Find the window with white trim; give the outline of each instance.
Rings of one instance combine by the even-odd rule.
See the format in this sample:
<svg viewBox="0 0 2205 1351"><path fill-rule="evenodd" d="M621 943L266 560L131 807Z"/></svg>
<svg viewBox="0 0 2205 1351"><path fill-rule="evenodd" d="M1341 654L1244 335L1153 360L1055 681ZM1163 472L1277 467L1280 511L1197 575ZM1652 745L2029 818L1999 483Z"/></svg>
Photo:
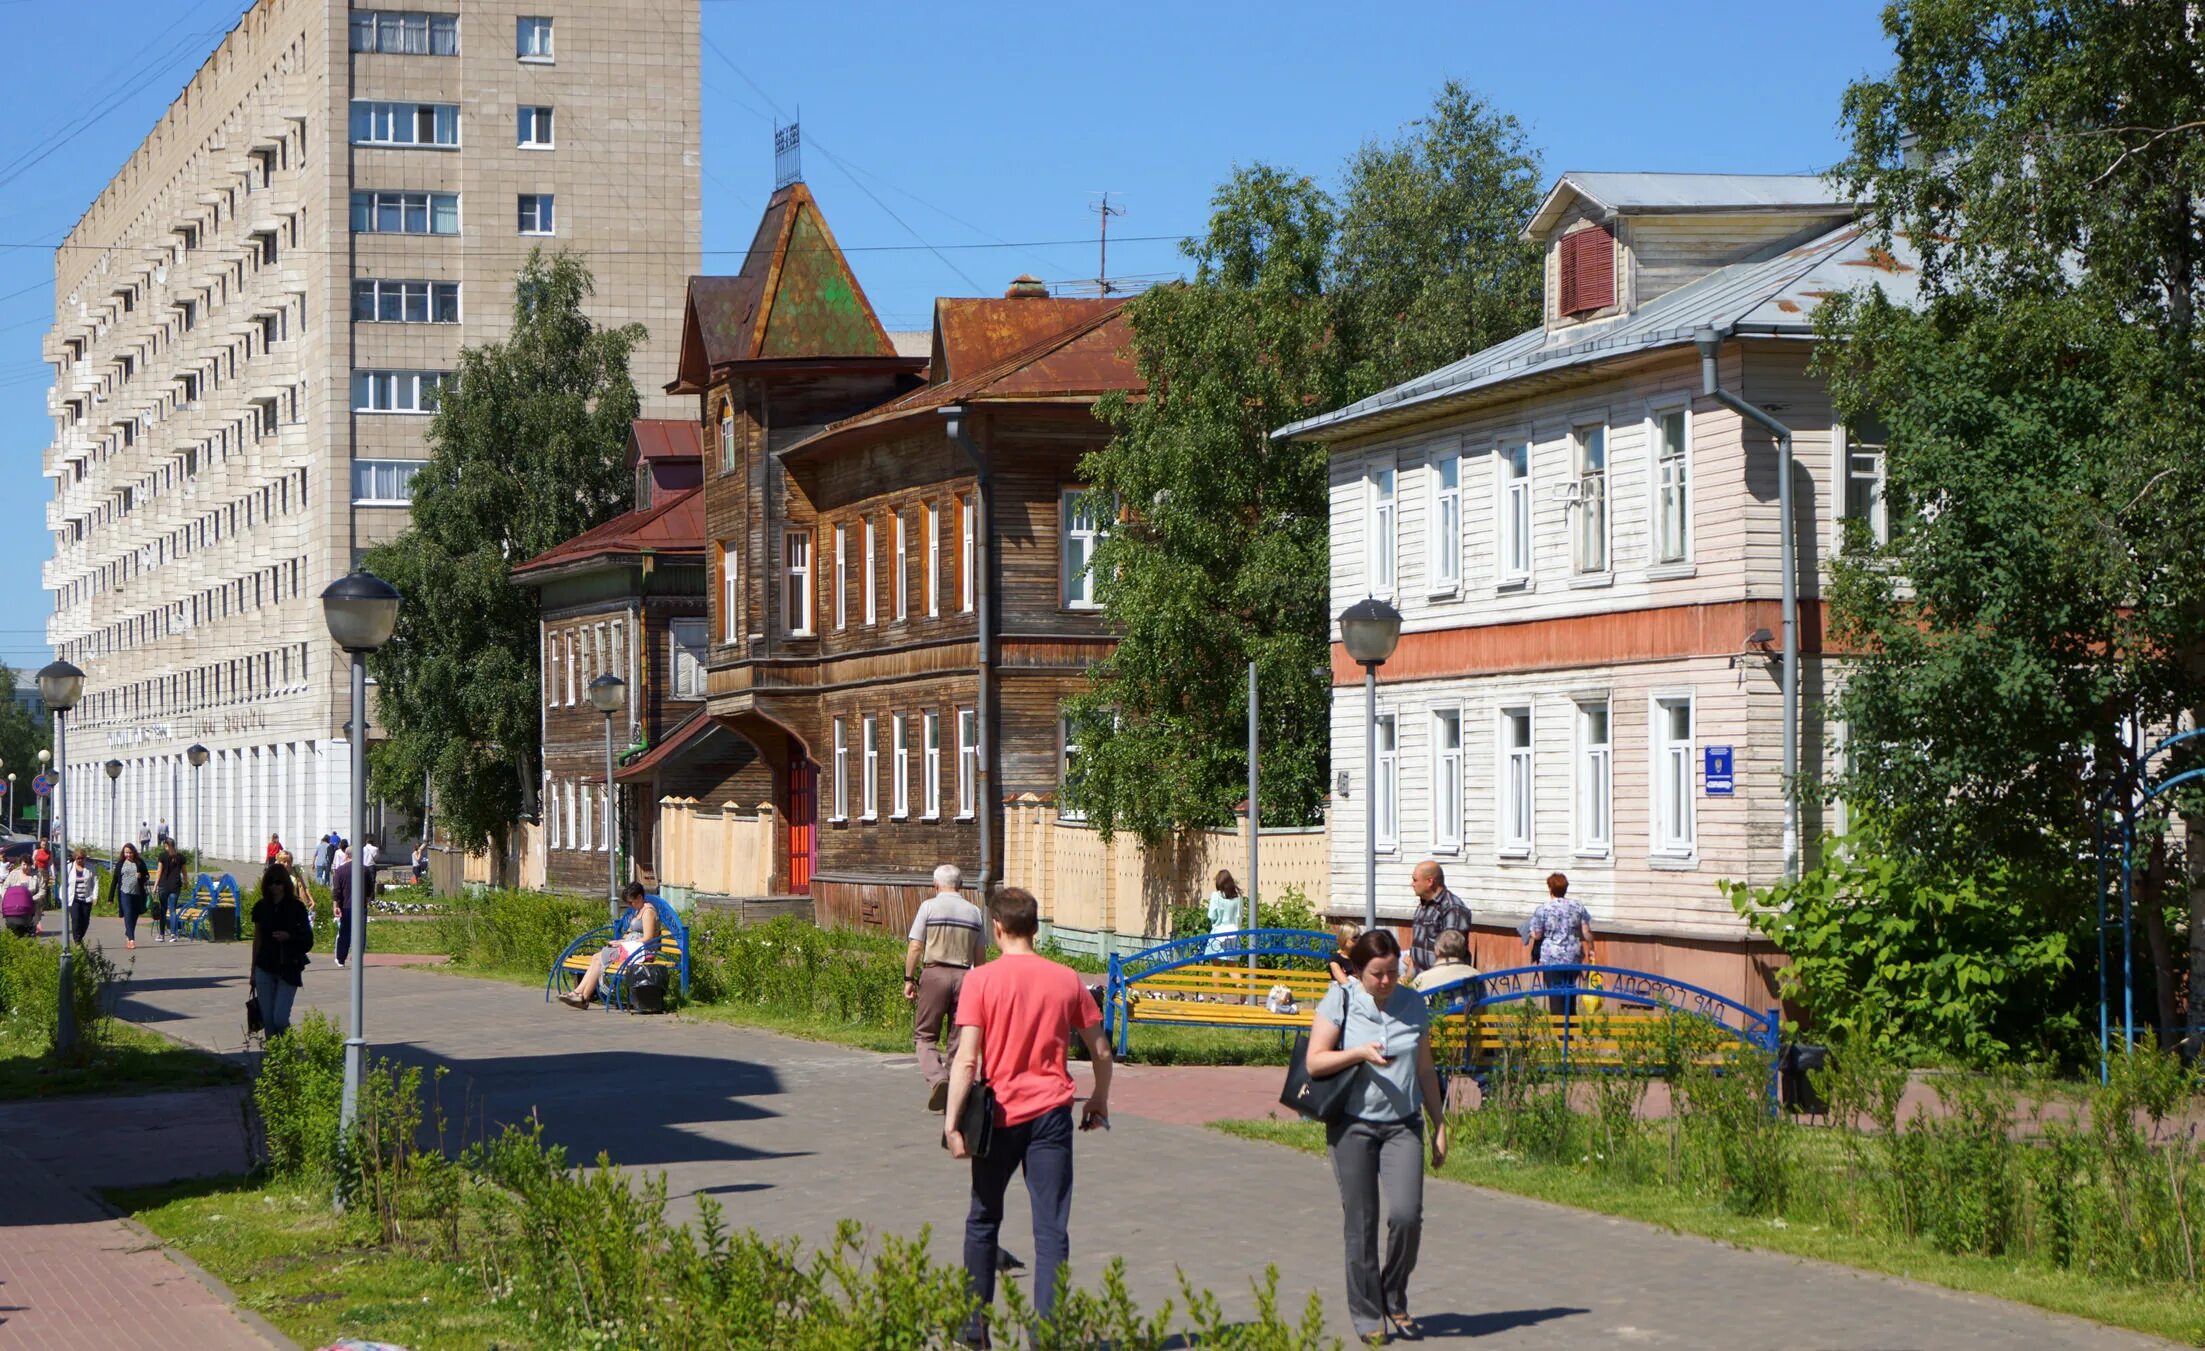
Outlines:
<svg viewBox="0 0 2205 1351"><path fill-rule="evenodd" d="M922 505L926 529L926 559L923 591L928 617L939 616L940 519L941 509L937 504L927 503Z"/></svg>
<svg viewBox="0 0 2205 1351"><path fill-rule="evenodd" d="M960 609L967 614L973 612L975 607L975 502L971 495L959 497L961 570Z"/></svg>
<svg viewBox="0 0 2205 1351"><path fill-rule="evenodd" d="M1083 822L1086 818L1085 812L1071 803L1067 790L1078 782L1082 747L1077 725L1072 717L1066 716L1060 720L1060 788L1057 800L1057 816L1060 821Z"/></svg>
<svg viewBox="0 0 2205 1351"><path fill-rule="evenodd" d="M404 323L459 323L459 283L416 280L358 279L353 284L353 320L361 322Z"/></svg>
<svg viewBox="0 0 2205 1351"><path fill-rule="evenodd" d="M833 603L835 629L839 631L846 627L847 591L846 559L848 527L842 522L833 527L834 540Z"/></svg>
<svg viewBox="0 0 2205 1351"><path fill-rule="evenodd" d="M351 199L351 229L357 233L429 235L456 235L460 233L460 198L457 193L362 190L353 192Z"/></svg>
<svg viewBox="0 0 2205 1351"><path fill-rule="evenodd" d="M938 819L941 813L941 740L938 711L929 710L922 714L922 814L925 819Z"/></svg>
<svg viewBox="0 0 2205 1351"><path fill-rule="evenodd" d="M593 820L594 792L586 782L577 781L571 788L578 800L579 816L578 851L583 852L594 852L597 848L596 833Z"/></svg>
<svg viewBox="0 0 2205 1351"><path fill-rule="evenodd" d="M516 21L516 55L520 60L547 62L553 61L553 19L542 16L521 16Z"/></svg>
<svg viewBox="0 0 2205 1351"><path fill-rule="evenodd" d="M1461 848L1464 816L1463 741L1460 709L1442 709L1433 711L1431 733L1433 742L1431 797L1433 820L1433 847L1436 852L1457 852Z"/></svg>
<svg viewBox="0 0 2205 1351"><path fill-rule="evenodd" d="M862 819L866 821L878 820L878 769L879 753L877 716L867 715L862 718L861 740L862 777L861 782Z"/></svg>
<svg viewBox="0 0 2205 1351"><path fill-rule="evenodd" d="M1105 534L1099 509L1100 499L1086 488L1064 488L1060 493L1061 562L1060 585L1063 606L1072 609L1094 609L1100 606L1093 562L1097 548Z"/></svg>
<svg viewBox="0 0 2205 1351"><path fill-rule="evenodd" d="M1652 850L1657 856L1690 857L1696 848L1694 798L1696 741L1694 721L1694 701L1690 695L1653 697L1650 707L1653 791L1652 814Z"/></svg>
<svg viewBox="0 0 2205 1351"><path fill-rule="evenodd" d="M1450 593L1459 588L1462 556L1461 461L1458 451L1451 447L1434 457L1427 472L1432 486L1432 518L1427 534L1427 586L1432 593Z"/></svg>
<svg viewBox="0 0 2205 1351"><path fill-rule="evenodd" d="M520 105L517 110L517 147L527 149L554 149L554 107L546 105Z"/></svg>
<svg viewBox="0 0 2205 1351"><path fill-rule="evenodd" d="M1497 724L1499 803L1499 848L1502 855L1527 856L1533 848L1535 790L1531 710L1526 705L1499 709Z"/></svg>
<svg viewBox="0 0 2205 1351"><path fill-rule="evenodd" d="M362 10L353 10L350 22L350 51L362 53L454 56L458 54L458 16L453 14Z"/></svg>
<svg viewBox="0 0 2205 1351"><path fill-rule="evenodd" d="M439 388L448 375L442 372L362 370L353 372L353 411L360 413L391 413L428 414L437 411Z"/></svg>
<svg viewBox="0 0 2205 1351"><path fill-rule="evenodd" d="M1893 534L1889 503L1886 447L1888 436L1881 424L1863 416L1842 428L1843 482L1842 519L1864 521L1869 544L1877 548L1890 544Z"/></svg>
<svg viewBox="0 0 2205 1351"><path fill-rule="evenodd" d="M1580 576L1604 573L1609 570L1607 429L1603 424L1577 428L1572 435L1574 474L1569 500L1573 547L1573 571Z"/></svg>
<svg viewBox="0 0 2205 1351"><path fill-rule="evenodd" d="M1392 595L1396 582L1397 521L1397 470L1390 466L1374 468L1367 477L1366 542L1366 592L1372 596Z"/></svg>
<svg viewBox="0 0 2205 1351"><path fill-rule="evenodd" d="M518 198L518 232L523 235L546 236L556 234L553 194L520 194Z"/></svg>
<svg viewBox="0 0 2205 1351"><path fill-rule="evenodd" d="M577 678L579 664L574 631L570 627L563 636L565 655L566 683L565 700L566 706L573 706L577 700L577 690L579 682Z"/></svg>
<svg viewBox="0 0 2205 1351"><path fill-rule="evenodd" d="M960 819L972 819L975 815L977 792L977 710L970 708L955 709L957 735L958 793L958 815Z"/></svg>
<svg viewBox="0 0 2205 1351"><path fill-rule="evenodd" d="M1604 698L1596 700L1581 700L1576 704L1574 809L1573 813L1577 852L1585 857L1606 857L1612 850L1612 733L1609 701Z"/></svg>
<svg viewBox="0 0 2205 1351"><path fill-rule="evenodd" d="M832 769L831 786L832 820L840 822L847 819L847 755L845 719L837 715L832 721Z"/></svg>
<svg viewBox="0 0 2205 1351"><path fill-rule="evenodd" d="M722 640L723 644L734 644L740 640L742 632L741 598L739 587L739 544L734 541L722 541L718 548L721 590Z"/></svg>
<svg viewBox="0 0 2205 1351"><path fill-rule="evenodd" d="M877 588L876 571L877 547L875 522L873 517L868 516L863 519L863 548L862 571L863 612L864 623L869 626L877 623Z"/></svg>
<svg viewBox="0 0 2205 1351"><path fill-rule="evenodd" d="M900 622L907 618L908 560L907 527L904 513L899 509L893 515L893 580L894 618Z"/></svg>
<svg viewBox="0 0 2205 1351"><path fill-rule="evenodd" d="M1532 535L1530 442L1522 441L1501 446L1497 462L1499 477L1499 579L1502 585L1526 583L1532 574Z"/></svg>
<svg viewBox="0 0 2205 1351"><path fill-rule="evenodd" d="M540 811L540 816L545 828L547 849L556 850L563 848L563 838L560 831L560 816L556 780L547 772L544 778Z"/></svg>
<svg viewBox="0 0 2205 1351"><path fill-rule="evenodd" d="M722 404L719 421L720 468L723 473L734 472L737 462L736 451L735 426L731 405Z"/></svg>
<svg viewBox="0 0 2205 1351"><path fill-rule="evenodd" d="M1379 714L1375 720L1376 746L1376 779L1372 795L1375 847L1382 851L1396 849L1399 842L1398 744L1396 714Z"/></svg>
<svg viewBox="0 0 2205 1351"><path fill-rule="evenodd" d="M353 461L353 504L363 506L409 506L412 502L414 482L424 464L416 460L360 460Z"/></svg>
<svg viewBox="0 0 2205 1351"><path fill-rule="evenodd" d="M1654 478L1654 537L1653 558L1656 564L1675 564L1690 561L1691 505L1688 410L1680 407L1657 412L1650 423L1655 455Z"/></svg>
<svg viewBox="0 0 2205 1351"><path fill-rule="evenodd" d="M892 720L890 773L891 777L891 816L895 819L905 819L909 813L908 789L910 748L908 738L907 715L893 713Z"/></svg>
<svg viewBox="0 0 2205 1351"><path fill-rule="evenodd" d="M706 692L705 674L709 633L708 622L704 619L689 618L671 620L668 627L671 664L670 690L673 698L688 700L705 698Z"/></svg>
<svg viewBox="0 0 2205 1351"><path fill-rule="evenodd" d="M792 634L802 635L811 634L813 622L812 558L812 536L805 530L784 531L784 621Z"/></svg>
<svg viewBox="0 0 2205 1351"><path fill-rule="evenodd" d="M459 104L390 102L371 100L353 100L350 106L350 139L355 145L400 147L415 146L457 147L459 143Z"/></svg>

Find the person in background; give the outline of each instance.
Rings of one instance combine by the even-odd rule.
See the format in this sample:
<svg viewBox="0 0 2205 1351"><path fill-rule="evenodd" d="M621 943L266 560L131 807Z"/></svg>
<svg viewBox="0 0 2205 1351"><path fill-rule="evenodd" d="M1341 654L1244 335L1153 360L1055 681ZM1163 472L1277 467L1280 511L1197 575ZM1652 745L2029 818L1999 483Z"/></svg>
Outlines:
<svg viewBox="0 0 2205 1351"><path fill-rule="evenodd" d="M41 915L47 888L45 878L26 860L18 860L9 866L4 880L0 880L0 917L9 931L24 937L35 937L39 932Z"/></svg>
<svg viewBox="0 0 2205 1351"><path fill-rule="evenodd" d="M1467 960L1467 936L1457 930L1449 930L1439 935L1435 949L1436 959L1432 968L1419 972L1412 983L1412 989L1421 994L1446 984L1477 975L1477 971Z"/></svg>
<svg viewBox="0 0 2205 1351"><path fill-rule="evenodd" d="M291 1008L314 940L306 907L296 887L296 871L281 863L270 863L261 879L259 896L249 916L253 927L251 976L254 994L259 998L264 1034L271 1039L289 1029Z"/></svg>
<svg viewBox="0 0 2205 1351"><path fill-rule="evenodd" d="M166 843L174 838L165 817L160 818L156 830L156 843Z"/></svg>
<svg viewBox="0 0 2205 1351"><path fill-rule="evenodd" d="M335 843L330 872L330 887L337 928L335 963L340 968L345 967L351 950L352 932L352 874L349 852L344 841L340 839ZM362 953L365 946L364 931L360 936Z"/></svg>
<svg viewBox="0 0 2205 1351"><path fill-rule="evenodd" d="M310 935L314 926L315 910L314 899L303 872L296 866L293 855L286 848L277 857L276 864L290 872L295 890L306 910L308 927Z"/></svg>
<svg viewBox="0 0 2205 1351"><path fill-rule="evenodd" d="M1380 927L1358 937L1348 956L1354 982L1328 990L1314 1017L1306 1058L1309 1074L1321 1078L1344 1072L1360 1073L1361 1083L1350 1088L1346 1115L1326 1124L1327 1145L1345 1213L1347 1307L1355 1333L1367 1342L1381 1342L1393 1334L1416 1339L1422 1331L1408 1310L1407 1288L1418 1259L1424 1179L1419 1114L1430 1119L1432 1168L1443 1165L1447 1146L1442 1097L1429 1038L1430 1016L1424 999L1399 984L1400 947L1392 933ZM1377 1242L1381 1200L1385 1210L1387 1240L1382 1263Z"/></svg>
<svg viewBox="0 0 2205 1351"><path fill-rule="evenodd" d="M124 843L111 874L111 890L124 926L127 950L135 950L135 934L139 920L145 912L150 879L138 848L134 844Z"/></svg>
<svg viewBox="0 0 2205 1351"><path fill-rule="evenodd" d="M91 864L87 847L78 844L71 850L71 860L65 871L61 895L65 907L64 922L69 924L73 942L83 945L98 891L97 874Z"/></svg>
<svg viewBox="0 0 2205 1351"><path fill-rule="evenodd" d="M998 958L967 974L955 1014L960 1033L951 1073L943 1139L953 1158L971 1158L971 1199L962 1251L970 1288L978 1303L965 1341L985 1346L1001 1251L998 1240L1011 1175L1023 1171L1031 1204L1036 1249L1034 1309L1045 1322L1055 1307L1062 1268L1069 1259L1069 1223L1073 1186L1073 1104L1077 1094L1067 1066L1070 1037L1081 1038L1093 1067L1094 1087L1078 1129L1107 1128L1112 1057L1095 1002L1075 972L1034 952L1039 904L1031 892L1011 886L996 893L988 908ZM985 1157L972 1157L959 1125L966 1098L974 1090L982 1064L996 1103L992 1142Z"/></svg>
<svg viewBox="0 0 2205 1351"><path fill-rule="evenodd" d="M1472 911L1446 885L1442 868L1435 860L1427 859L1416 865L1411 876L1411 887L1419 902L1412 921L1410 967L1401 974L1408 979L1436 962L1436 940L1442 932L1459 931L1467 937L1472 924Z"/></svg>
<svg viewBox="0 0 2205 1351"><path fill-rule="evenodd" d="M1588 961L1594 938L1589 913L1581 903L1567 896L1569 881L1566 875L1556 871L1546 880L1550 898L1533 913L1525 933L1538 965L1574 965ZM1574 1013L1576 995L1549 995L1550 1012L1558 1014ZM1573 986L1579 983L1577 973L1560 973L1549 979Z"/></svg>
<svg viewBox="0 0 2205 1351"><path fill-rule="evenodd" d="M914 1040L918 1061L927 1089L928 1111L944 1111L948 1092L949 1068L944 1056L954 1057L959 1038L954 1019L960 991L969 971L985 960L986 934L982 910L961 894L962 872L955 864L942 863L933 872L937 893L918 907L908 935L904 964L903 997L914 1004Z"/></svg>
<svg viewBox="0 0 2205 1351"><path fill-rule="evenodd" d="M1327 962L1328 973L1335 985L1345 985L1353 980L1350 964L1349 952L1362 933L1361 925L1349 923L1334 926L1335 950Z"/></svg>
<svg viewBox="0 0 2205 1351"><path fill-rule="evenodd" d="M426 840L418 842L411 856L411 864L412 880L416 885L426 882L429 865L429 858Z"/></svg>
<svg viewBox="0 0 2205 1351"><path fill-rule="evenodd" d="M333 833L318 840L312 863L315 880L326 885L330 883L332 861L338 837Z"/></svg>
<svg viewBox="0 0 2205 1351"><path fill-rule="evenodd" d="M600 987L607 970L620 968L640 951L655 951L659 934L659 919L656 907L647 903L647 894L641 882L629 882L623 890L622 899L627 908L625 932L598 950L574 988L559 995L560 1001L575 1009L587 1009Z"/></svg>
<svg viewBox="0 0 2205 1351"><path fill-rule="evenodd" d="M379 848L372 839L364 839L361 848L367 896L371 899L377 894L377 871L379 863Z"/></svg>
<svg viewBox="0 0 2205 1351"><path fill-rule="evenodd" d="M1205 956L1229 955L1235 942L1221 935L1246 928L1246 901L1233 875L1228 870L1219 870L1213 881L1213 890L1205 900L1205 908L1212 938L1205 948Z"/></svg>
<svg viewBox="0 0 2205 1351"><path fill-rule="evenodd" d="M184 876L184 860L173 838L163 837L156 867L155 896L152 913L156 923L156 942L173 942L176 938L173 929L175 917L181 909L180 900Z"/></svg>
<svg viewBox="0 0 2205 1351"><path fill-rule="evenodd" d="M32 865L43 880L52 878L53 858L48 839L41 836L32 856Z"/></svg>
<svg viewBox="0 0 2205 1351"><path fill-rule="evenodd" d="M264 862L270 864L274 863L277 857L283 850L279 835L275 832L271 832L265 850Z"/></svg>
<svg viewBox="0 0 2205 1351"><path fill-rule="evenodd" d="M138 852L141 860L151 854L153 842L153 833L150 823L141 819L137 843Z"/></svg>

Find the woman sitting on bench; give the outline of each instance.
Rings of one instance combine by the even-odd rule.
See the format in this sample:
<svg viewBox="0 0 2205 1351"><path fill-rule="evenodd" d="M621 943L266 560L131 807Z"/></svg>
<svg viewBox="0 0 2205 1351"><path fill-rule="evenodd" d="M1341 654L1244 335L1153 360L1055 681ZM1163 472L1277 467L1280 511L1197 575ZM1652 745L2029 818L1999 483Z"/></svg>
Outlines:
<svg viewBox="0 0 2205 1351"><path fill-rule="evenodd" d="M621 894L628 910L626 935L613 939L595 954L573 990L559 995L560 1001L576 1009L586 1008L593 1000L608 970L626 964L638 951L655 951L659 935L659 922L656 908L647 904L647 894L641 883L629 882Z"/></svg>

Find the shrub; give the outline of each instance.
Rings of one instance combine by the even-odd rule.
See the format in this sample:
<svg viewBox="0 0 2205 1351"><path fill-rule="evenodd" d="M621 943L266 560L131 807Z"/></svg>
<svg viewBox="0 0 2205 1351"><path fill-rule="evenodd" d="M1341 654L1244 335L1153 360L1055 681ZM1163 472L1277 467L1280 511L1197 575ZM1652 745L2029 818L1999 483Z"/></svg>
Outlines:
<svg viewBox="0 0 2205 1351"><path fill-rule="evenodd" d="M500 890L453 902L449 910L435 920L440 946L455 962L481 968L541 975L578 936L606 921L606 903L601 899L517 890Z"/></svg>
<svg viewBox="0 0 2205 1351"><path fill-rule="evenodd" d="M37 1029L32 1038L42 1055L52 1055L60 997L60 948L55 944L0 930L0 1014L18 1027ZM107 1043L112 1007L111 988L119 979L118 971L100 948L77 945L72 957L72 990L77 1040L70 1059L76 1064L89 1064Z"/></svg>
<svg viewBox="0 0 2205 1351"><path fill-rule="evenodd" d="M309 1011L284 1034L270 1039L254 1078L252 1094L261 1129L267 1166L275 1176L334 1183L338 1172L338 1141L343 1075L343 1037L335 1023L318 1011Z"/></svg>
<svg viewBox="0 0 2205 1351"><path fill-rule="evenodd" d="M759 927L740 927L727 917L707 913L696 918L691 928L693 996L701 1001L734 1003L805 1017L823 1017L846 1024L895 1030L909 1027L909 1006L901 996L901 959L905 942L891 935L824 929L785 915Z"/></svg>

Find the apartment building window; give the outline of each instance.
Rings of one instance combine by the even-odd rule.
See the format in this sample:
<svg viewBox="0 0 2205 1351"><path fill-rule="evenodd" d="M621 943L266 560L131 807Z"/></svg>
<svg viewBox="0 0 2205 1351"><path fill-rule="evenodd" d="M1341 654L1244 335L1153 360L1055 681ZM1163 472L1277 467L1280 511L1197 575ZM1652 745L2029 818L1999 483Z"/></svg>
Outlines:
<svg viewBox="0 0 2205 1351"><path fill-rule="evenodd" d="M938 712L930 710L922 714L922 814L924 819L934 820L939 818L941 810L941 742Z"/></svg>
<svg viewBox="0 0 2205 1351"><path fill-rule="evenodd" d="M719 568L721 585L722 641L725 645L737 643L741 636L741 616L738 563L739 545L734 541L722 541L719 547Z"/></svg>
<svg viewBox="0 0 2205 1351"><path fill-rule="evenodd" d="M437 235L457 235L460 231L459 195L455 193L380 191L355 191L351 200L351 229L358 233Z"/></svg>
<svg viewBox="0 0 2205 1351"><path fill-rule="evenodd" d="M1069 790L1077 784L1082 747L1077 725L1072 717L1061 718L1060 731L1060 787L1057 804L1057 816L1060 821L1081 822L1086 819L1085 812L1071 802Z"/></svg>
<svg viewBox="0 0 2205 1351"><path fill-rule="evenodd" d="M1584 856L1606 857L1612 845L1612 739L1609 701L1604 699L1579 701L1576 706L1575 827L1577 853Z"/></svg>
<svg viewBox="0 0 2205 1351"><path fill-rule="evenodd" d="M409 506L413 496L413 484L422 467L422 462L411 460L355 460L353 464L353 503L360 506Z"/></svg>
<svg viewBox="0 0 2205 1351"><path fill-rule="evenodd" d="M516 34L516 55L520 60L549 62L554 59L553 44L553 21L550 17L534 16L522 16L517 19Z"/></svg>
<svg viewBox="0 0 2205 1351"><path fill-rule="evenodd" d="M459 145L459 106L455 104L390 102L367 100L353 100L350 112L350 139L356 145L410 147L428 146L454 148Z"/></svg>
<svg viewBox="0 0 2205 1351"><path fill-rule="evenodd" d="M838 716L832 720L832 809L831 820L839 822L847 819L847 753L845 719Z"/></svg>
<svg viewBox="0 0 2205 1351"><path fill-rule="evenodd" d="M892 717L892 736L890 770L891 776L891 817L899 820L908 817L909 754L907 716L895 713Z"/></svg>
<svg viewBox="0 0 2205 1351"><path fill-rule="evenodd" d="M1433 594L1452 593L1459 587L1462 555L1461 462L1459 454L1450 448L1432 460L1429 472L1433 489L1432 518L1428 532L1427 586Z"/></svg>
<svg viewBox="0 0 2205 1351"><path fill-rule="evenodd" d="M1499 710L1497 732L1499 753L1498 778L1501 789L1499 827L1500 853L1511 856L1525 856L1531 852L1534 832L1534 774L1531 710L1527 707L1507 707Z"/></svg>
<svg viewBox="0 0 2205 1351"><path fill-rule="evenodd" d="M353 287L353 317L355 321L398 323L459 323L459 282L355 280Z"/></svg>
<svg viewBox="0 0 2205 1351"><path fill-rule="evenodd" d="M874 519L869 516L863 519L862 528L863 557L862 563L863 620L866 625L871 626L877 622L877 597L876 566L877 552L876 529Z"/></svg>
<svg viewBox="0 0 2205 1351"><path fill-rule="evenodd" d="M1689 858L1696 846L1694 811L1695 755L1694 701L1690 695L1657 696L1651 701L1653 804L1652 850L1658 857Z"/></svg>
<svg viewBox="0 0 2205 1351"><path fill-rule="evenodd" d="M1060 585L1064 606L1073 609L1094 609L1100 606L1093 564L1096 551L1106 532L1103 528L1096 495L1083 488L1066 488L1060 493L1060 524L1063 542Z"/></svg>
<svg viewBox="0 0 2205 1351"><path fill-rule="evenodd" d="M1676 564L1690 560L1690 515L1689 418L1687 409L1677 408L1656 413L1652 428L1655 454L1654 559L1657 564Z"/></svg>
<svg viewBox="0 0 2205 1351"><path fill-rule="evenodd" d="M876 716L868 715L862 718L861 735L862 777L861 781L862 819L870 822L878 819L878 729Z"/></svg>
<svg viewBox="0 0 2205 1351"><path fill-rule="evenodd" d="M1431 795L1433 818L1433 846L1436 852L1456 852L1461 848L1464 806L1462 723L1460 709L1435 710L1432 719L1433 753Z"/></svg>
<svg viewBox="0 0 2205 1351"><path fill-rule="evenodd" d="M438 393L446 373L411 371L371 371L354 371L353 380L353 411L364 413L396 413L425 414L435 412L438 406Z"/></svg>
<svg viewBox="0 0 2205 1351"><path fill-rule="evenodd" d="M813 601L811 574L812 538L806 530L793 530L784 532L785 595L784 620L791 634L806 635L812 633Z"/></svg>
<svg viewBox="0 0 2205 1351"><path fill-rule="evenodd" d="M1869 545L1879 547L1890 544L1893 535L1888 486L1886 446L1889 437L1879 422L1863 418L1842 428L1842 452L1844 465L1842 519L1862 522Z"/></svg>
<svg viewBox="0 0 2205 1351"><path fill-rule="evenodd" d="M456 15L382 11L356 11L351 16L351 48L352 52L448 56L458 55L458 19Z"/></svg>
<svg viewBox="0 0 2205 1351"><path fill-rule="evenodd" d="M926 558L923 590L928 617L939 616L940 509L936 504L929 503L922 506L926 530Z"/></svg>
<svg viewBox="0 0 2205 1351"><path fill-rule="evenodd" d="M834 548L833 580L834 598L833 605L835 630L840 631L846 627L847 591L846 558L848 529L846 524L837 523L833 528Z"/></svg>
<svg viewBox="0 0 2205 1351"><path fill-rule="evenodd" d="M703 619L675 619L669 622L672 695L678 699L702 699L706 693L705 669L708 641L708 622Z"/></svg>
<svg viewBox="0 0 2205 1351"><path fill-rule="evenodd" d="M1396 583L1397 513L1397 471L1389 466L1373 469L1367 478L1365 520L1367 593L1371 595L1392 595Z"/></svg>
<svg viewBox="0 0 2205 1351"><path fill-rule="evenodd" d="M958 777L958 819L972 819L975 814L977 791L977 718L975 709L963 708L955 710L957 735Z"/></svg>
<svg viewBox="0 0 2205 1351"><path fill-rule="evenodd" d="M1499 542L1500 581L1504 586L1529 581L1532 569L1530 444L1525 441L1502 446L1500 453Z"/></svg>
<svg viewBox="0 0 2205 1351"><path fill-rule="evenodd" d="M521 235L552 236L555 232L554 198L552 194L521 194L518 199L518 228Z"/></svg>
<svg viewBox="0 0 2205 1351"><path fill-rule="evenodd" d="M550 149L554 147L553 126L554 109L550 106L536 105L523 105L518 108L517 129L517 146L528 149Z"/></svg>
<svg viewBox="0 0 2205 1351"><path fill-rule="evenodd" d="M1376 847L1382 851L1396 849L1399 841L1398 814L1399 809L1397 719L1395 714L1380 714L1376 720L1376 780L1372 794Z"/></svg>
<svg viewBox="0 0 2205 1351"><path fill-rule="evenodd" d="M1604 425L1578 428L1572 437L1575 473L1569 502L1573 527L1573 571L1580 576L1604 573L1609 567L1607 430Z"/></svg>
<svg viewBox="0 0 2205 1351"><path fill-rule="evenodd" d="M970 495L958 498L960 519L960 607L963 612L972 613L975 606L975 529L974 500Z"/></svg>

